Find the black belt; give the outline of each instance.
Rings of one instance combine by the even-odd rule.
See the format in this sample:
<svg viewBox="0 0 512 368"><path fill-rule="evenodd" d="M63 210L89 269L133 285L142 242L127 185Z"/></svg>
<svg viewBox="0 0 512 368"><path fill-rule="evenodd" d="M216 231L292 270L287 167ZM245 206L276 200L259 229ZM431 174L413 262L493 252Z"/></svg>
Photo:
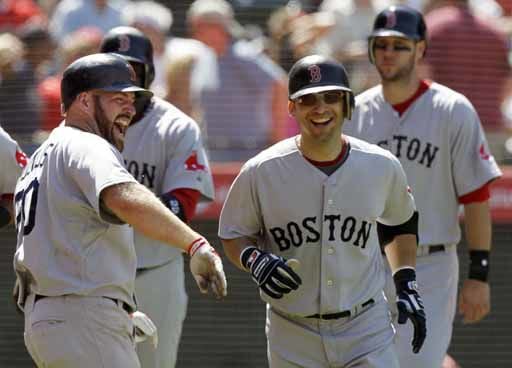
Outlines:
<svg viewBox="0 0 512 368"><path fill-rule="evenodd" d="M340 312L328 314L316 314L307 316L304 318L312 318L326 320L334 320L336 319L349 317L351 316L351 312L350 310L346 310ZM362 308L366 307L374 303L374 299L372 298L361 304Z"/></svg>
<svg viewBox="0 0 512 368"><path fill-rule="evenodd" d="M437 244L433 245L429 245L428 248L428 254L436 253L439 252L443 252L446 250L446 246L443 244Z"/></svg>
<svg viewBox="0 0 512 368"><path fill-rule="evenodd" d="M130 305L122 301L117 299L104 296L103 297L103 298L111 300L119 306L121 306L123 310L127 312L129 314L133 313L133 309L130 306ZM48 296L36 294L34 300L34 305L38 301L42 299L47 298Z"/></svg>

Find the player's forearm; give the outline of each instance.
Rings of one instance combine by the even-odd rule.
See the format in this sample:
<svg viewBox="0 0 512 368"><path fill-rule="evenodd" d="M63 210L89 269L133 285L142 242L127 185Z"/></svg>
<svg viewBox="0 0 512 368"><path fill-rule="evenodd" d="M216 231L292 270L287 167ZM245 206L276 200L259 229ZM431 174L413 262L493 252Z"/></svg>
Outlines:
<svg viewBox="0 0 512 368"><path fill-rule="evenodd" d="M190 228L169 210L162 203L154 194L142 185L135 183L125 183L106 188L102 193L102 198L105 204L114 214L127 223L133 226L134 229L146 236L182 250L186 252L190 244L201 236Z"/></svg>
<svg viewBox="0 0 512 368"><path fill-rule="evenodd" d="M412 234L405 234L401 235L397 235L392 242L385 246L385 251L392 273L401 268L408 267L416 267L416 253L417 247L416 236Z"/></svg>
<svg viewBox="0 0 512 368"><path fill-rule="evenodd" d="M488 201L483 202L477 202L468 204L464 206L464 226L466 239L469 250L485 250L489 251L491 248L492 227L490 210Z"/></svg>
<svg viewBox="0 0 512 368"><path fill-rule="evenodd" d="M238 268L244 271L248 271L240 264L240 255L243 250L247 247L253 245L251 246L256 246L255 242L247 238L237 238L235 239L221 239L224 249L224 251L229 260Z"/></svg>

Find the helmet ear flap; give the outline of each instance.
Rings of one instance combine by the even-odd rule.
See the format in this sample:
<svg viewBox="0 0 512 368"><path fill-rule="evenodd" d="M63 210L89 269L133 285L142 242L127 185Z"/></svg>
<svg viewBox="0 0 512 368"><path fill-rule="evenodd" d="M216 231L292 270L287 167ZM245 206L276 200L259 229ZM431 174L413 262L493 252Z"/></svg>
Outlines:
<svg viewBox="0 0 512 368"><path fill-rule="evenodd" d="M347 120L351 120L352 116L352 113L355 107L355 98L353 93L351 92L346 91L344 92L345 96L344 98L345 104L345 116Z"/></svg>
<svg viewBox="0 0 512 368"><path fill-rule="evenodd" d="M154 80L155 76L155 71L154 64L146 64L145 83L145 88L148 89L149 89L151 85Z"/></svg>
<svg viewBox="0 0 512 368"><path fill-rule="evenodd" d="M369 37L368 42L368 54L369 60L373 65L375 62L374 49L375 39L374 37Z"/></svg>

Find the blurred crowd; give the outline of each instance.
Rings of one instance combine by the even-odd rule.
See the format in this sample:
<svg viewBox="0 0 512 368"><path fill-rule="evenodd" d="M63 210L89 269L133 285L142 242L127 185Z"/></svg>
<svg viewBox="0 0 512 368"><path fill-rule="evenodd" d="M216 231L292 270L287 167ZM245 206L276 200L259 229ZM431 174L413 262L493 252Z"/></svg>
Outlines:
<svg viewBox="0 0 512 368"><path fill-rule="evenodd" d="M155 80L151 87L155 93L174 104L195 119L201 127L211 159L215 161L243 161L274 142L297 132L297 127L286 111L287 73L291 65L302 56L313 53L328 55L344 63L350 76L352 89L358 93L376 84L378 77L368 59L367 40L375 15L386 6L396 3L411 5L426 14L429 39L426 59L422 69L425 77L446 85L466 95L477 109L495 157L502 163L512 163L512 86L510 75L510 42L512 34L512 0L230 0L163 1L105 0L0 0L0 125L30 153L62 119L60 109L60 81L62 71L76 58L97 52L103 33L121 24L137 27L152 40L155 58ZM266 11L263 21L253 21L252 13Z"/></svg>

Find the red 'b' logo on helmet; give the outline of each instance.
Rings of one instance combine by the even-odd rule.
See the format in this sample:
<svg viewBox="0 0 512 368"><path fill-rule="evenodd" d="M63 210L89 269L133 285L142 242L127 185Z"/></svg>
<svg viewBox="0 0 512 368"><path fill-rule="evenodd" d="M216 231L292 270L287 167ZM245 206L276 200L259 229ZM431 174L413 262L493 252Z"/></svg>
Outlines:
<svg viewBox="0 0 512 368"><path fill-rule="evenodd" d="M130 38L126 35L120 35L118 36L119 44L118 51L121 52L128 52L130 49Z"/></svg>
<svg viewBox="0 0 512 368"><path fill-rule="evenodd" d="M315 83L320 82L322 78L321 71L320 67L317 65L312 65L308 67L308 70L310 74L310 83Z"/></svg>
<svg viewBox="0 0 512 368"><path fill-rule="evenodd" d="M393 12L388 12L386 15L386 21L385 28L394 28L396 25L396 14Z"/></svg>

